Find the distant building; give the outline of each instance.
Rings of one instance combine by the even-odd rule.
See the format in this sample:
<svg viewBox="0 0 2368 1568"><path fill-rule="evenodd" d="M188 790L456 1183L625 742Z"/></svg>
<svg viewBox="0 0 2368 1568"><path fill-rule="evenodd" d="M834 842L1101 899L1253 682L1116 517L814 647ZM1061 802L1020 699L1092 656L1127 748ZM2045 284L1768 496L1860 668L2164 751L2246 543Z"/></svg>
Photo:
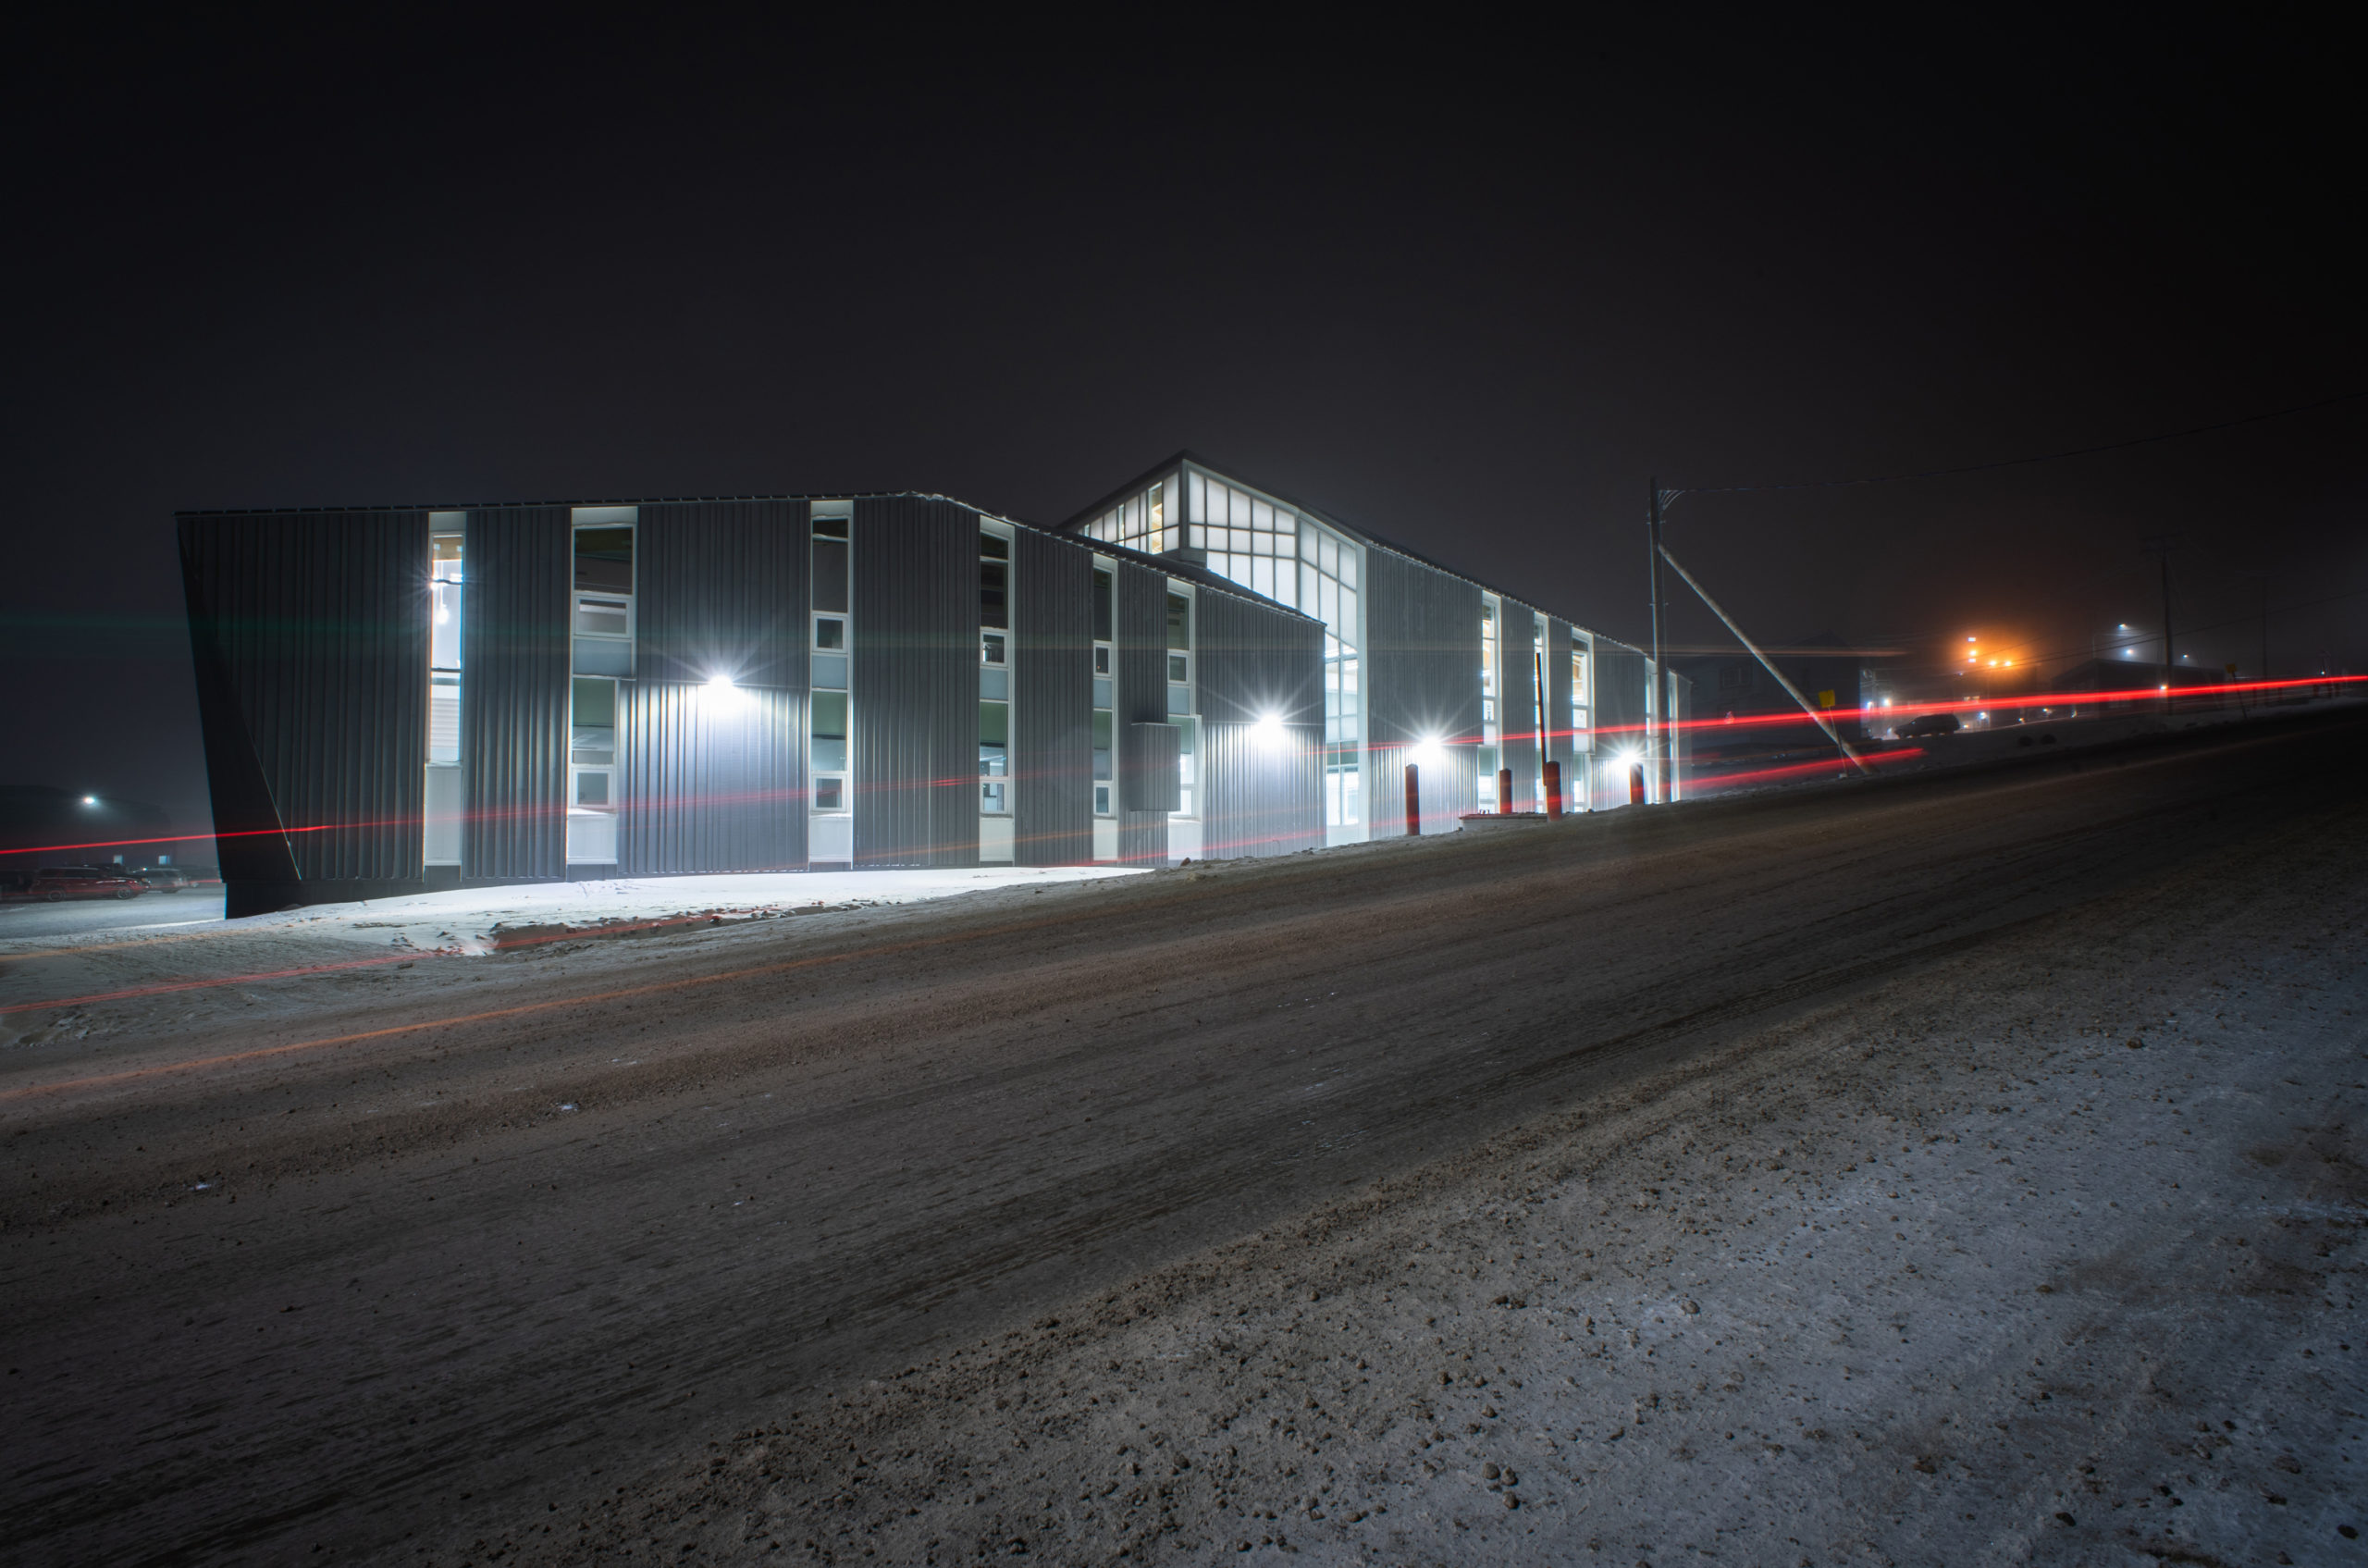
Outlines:
<svg viewBox="0 0 2368 1568"><path fill-rule="evenodd" d="M1732 653L1691 654L1671 658L1671 670L1690 682L1699 747L1706 752L1726 747L1762 751L1792 742L1824 744L1822 735L1782 686L1749 651L1738 646ZM1881 699L1884 687L1882 670L1892 655L1858 649L1830 631L1814 636L1765 648L1779 671L1846 739L1860 740L1881 723ZM1723 719L1773 719L1799 717L1797 735L1780 725L1761 722L1740 732L1748 739L1722 740L1719 726Z"/></svg>
<svg viewBox="0 0 2368 1568"><path fill-rule="evenodd" d="M1684 682L1654 680L1645 655L1181 453L1056 529L1032 526L937 496L914 494L181 513L179 537L218 845L231 913L451 885L822 867L1120 864L1278 853L1404 832L1402 767L1418 761L1424 832L1493 801L1496 769L1513 770L1517 808L1541 802L1540 762L1556 760L1576 809L1626 804L1649 712L1682 710Z"/></svg>

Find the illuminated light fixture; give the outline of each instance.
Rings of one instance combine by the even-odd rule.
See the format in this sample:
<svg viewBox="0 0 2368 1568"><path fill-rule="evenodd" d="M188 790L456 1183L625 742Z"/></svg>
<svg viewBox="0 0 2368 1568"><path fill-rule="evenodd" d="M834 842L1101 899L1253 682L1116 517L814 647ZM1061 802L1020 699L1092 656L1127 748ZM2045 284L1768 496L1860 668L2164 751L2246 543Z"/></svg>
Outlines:
<svg viewBox="0 0 2368 1568"><path fill-rule="evenodd" d="M85 807L94 807L99 803L98 797L93 795L87 795L82 797L81 802Z"/></svg>
<svg viewBox="0 0 2368 1568"><path fill-rule="evenodd" d="M1436 736L1425 736L1417 740L1409 752L1409 760L1419 766L1428 766L1440 762L1444 757L1438 740Z"/></svg>
<svg viewBox="0 0 2368 1568"><path fill-rule="evenodd" d="M1271 747L1281 746L1289 736L1286 727L1279 714L1265 711L1252 724L1252 735L1262 745Z"/></svg>

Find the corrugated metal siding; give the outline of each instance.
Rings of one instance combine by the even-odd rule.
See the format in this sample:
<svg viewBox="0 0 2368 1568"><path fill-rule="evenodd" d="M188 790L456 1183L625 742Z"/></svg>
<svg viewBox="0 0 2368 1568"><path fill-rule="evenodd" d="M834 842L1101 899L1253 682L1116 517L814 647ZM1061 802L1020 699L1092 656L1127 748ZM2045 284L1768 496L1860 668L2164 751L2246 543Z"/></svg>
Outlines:
<svg viewBox="0 0 2368 1568"><path fill-rule="evenodd" d="M218 792L217 832L281 828L256 840L222 839L218 847L234 912L395 890L422 882L427 621L426 512L358 511L290 516L240 515L183 519L179 532L210 772Z"/></svg>
<svg viewBox="0 0 2368 1568"><path fill-rule="evenodd" d="M1584 809L1585 798L1578 787L1585 780L1577 763L1576 738L1571 729L1571 676L1572 630L1568 623L1548 619L1547 656L1548 696L1549 757L1560 765L1563 804L1566 809Z"/></svg>
<svg viewBox="0 0 2368 1568"><path fill-rule="evenodd" d="M1408 748L1425 735L1473 742L1446 746L1441 762L1424 770L1424 831L1450 831L1459 813L1476 809L1476 741L1480 732L1480 588L1383 549L1365 551L1366 680L1364 696L1372 764L1370 820L1376 838L1404 833L1402 770Z"/></svg>
<svg viewBox="0 0 2368 1568"><path fill-rule="evenodd" d="M619 826L619 871L625 875L665 875L803 869L807 858L807 808L800 770L805 694L778 688L744 687L722 694L698 685L643 681L621 685L622 799Z"/></svg>
<svg viewBox="0 0 2368 1568"><path fill-rule="evenodd" d="M1503 765L1512 770L1514 810L1534 810L1539 759L1536 743L1537 722L1533 608L1511 599L1502 600L1503 623L1500 629L1500 649L1502 654L1500 726Z"/></svg>
<svg viewBox="0 0 2368 1568"><path fill-rule="evenodd" d="M1165 722L1166 718L1166 597L1168 580L1166 574L1126 562L1117 562L1116 600L1116 723L1122 737L1127 724ZM1127 865L1164 865L1167 856L1167 818L1166 813L1125 809L1123 802L1118 817L1119 860ZM1121 755L1121 771L1131 764Z"/></svg>
<svg viewBox="0 0 2368 1568"><path fill-rule="evenodd" d="M565 875L564 822L570 685L569 597L573 579L571 511L562 506L474 510L467 516L464 548L465 598L462 693L462 758L466 779L462 873L463 882L508 883L559 880Z"/></svg>
<svg viewBox="0 0 2368 1568"><path fill-rule="evenodd" d="M1092 563L1090 550L1030 530L1018 529L1015 537L1013 764L1016 858L1020 865L1050 866L1091 863L1092 857Z"/></svg>
<svg viewBox="0 0 2368 1568"><path fill-rule="evenodd" d="M852 739L855 764L855 857L857 867L946 867L978 863L978 512L938 499L899 498L857 499L853 520Z"/></svg>
<svg viewBox="0 0 2368 1568"><path fill-rule="evenodd" d="M643 682L702 683L722 673L742 686L803 687L807 683L808 504L804 501L739 500L642 505L635 537L636 672Z"/></svg>
<svg viewBox="0 0 2368 1568"><path fill-rule="evenodd" d="M1596 804L1605 808L1623 806L1629 801L1626 770L1614 762L1620 752L1641 752L1645 744L1646 658L1640 651L1599 637L1596 645L1597 709ZM1607 763L1615 763L1613 772L1602 772Z"/></svg>
<svg viewBox="0 0 2368 1568"><path fill-rule="evenodd" d="M1324 838L1321 772L1324 728L1321 623L1249 600L1206 590L1198 596L1198 701L1203 718L1201 765L1204 854L1216 858L1283 854L1320 846ZM1267 714L1282 720L1286 731L1279 740L1256 736L1252 728Z"/></svg>

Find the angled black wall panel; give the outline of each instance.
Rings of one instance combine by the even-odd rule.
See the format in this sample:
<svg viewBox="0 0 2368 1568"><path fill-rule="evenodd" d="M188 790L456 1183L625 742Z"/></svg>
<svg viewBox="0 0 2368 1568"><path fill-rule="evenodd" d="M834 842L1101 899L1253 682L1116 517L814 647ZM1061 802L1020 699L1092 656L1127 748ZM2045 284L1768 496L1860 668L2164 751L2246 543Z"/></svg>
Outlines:
<svg viewBox="0 0 2368 1568"><path fill-rule="evenodd" d="M1015 531L1013 731L1016 863L1038 866L1088 864L1092 859L1092 566L1090 549L1024 527Z"/></svg>
<svg viewBox="0 0 2368 1568"><path fill-rule="evenodd" d="M211 781L221 793L218 845L232 914L424 888L421 840L426 734L426 517L421 511L376 511L193 516L180 522L184 577Z"/></svg>
<svg viewBox="0 0 2368 1568"><path fill-rule="evenodd" d="M857 868L974 866L978 842L979 513L966 506L928 497L857 499L853 522L852 699L855 862Z"/></svg>
<svg viewBox="0 0 2368 1568"><path fill-rule="evenodd" d="M462 695L462 755L466 790L462 872L463 883L513 883L563 879L565 872L565 800L570 686L570 596L574 567L570 508L559 506L485 509L468 512L464 549L464 608Z"/></svg>

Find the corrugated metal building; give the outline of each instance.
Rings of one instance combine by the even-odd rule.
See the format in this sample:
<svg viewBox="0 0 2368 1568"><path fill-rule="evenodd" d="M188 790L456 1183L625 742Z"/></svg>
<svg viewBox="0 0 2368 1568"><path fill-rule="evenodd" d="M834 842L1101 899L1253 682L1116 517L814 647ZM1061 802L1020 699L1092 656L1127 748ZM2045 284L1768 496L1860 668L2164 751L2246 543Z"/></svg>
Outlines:
<svg viewBox="0 0 2368 1568"><path fill-rule="evenodd" d="M453 885L826 867L1124 864L1277 854L1403 831L1402 764L1422 762L1424 831L1495 802L1495 769L1514 771L1517 809L1538 803L1540 758L1559 759L1576 809L1624 801L1629 730L1605 731L1597 710L1639 724L1650 696L1641 656L1185 455L1060 529L1040 529L929 494L180 514L179 537L220 857L232 914Z"/></svg>
<svg viewBox="0 0 2368 1568"><path fill-rule="evenodd" d="M1514 811L1545 810L1546 761L1557 763L1566 809L1584 811L1630 804L1633 786L1651 799L1657 784L1645 762L1650 723L1660 716L1682 722L1687 684L1671 674L1657 681L1645 653L1510 597L1337 517L1245 481L1184 451L1119 488L1061 526L1070 536L1138 549L1178 569L1198 571L1322 622L1325 743L1321 762L1326 843L1348 843L1406 832L1403 766L1418 763L1422 832L1449 831L1463 812L1497 809L1499 771L1510 771ZM1682 793L1685 760L1683 727L1672 730L1672 796Z"/></svg>

